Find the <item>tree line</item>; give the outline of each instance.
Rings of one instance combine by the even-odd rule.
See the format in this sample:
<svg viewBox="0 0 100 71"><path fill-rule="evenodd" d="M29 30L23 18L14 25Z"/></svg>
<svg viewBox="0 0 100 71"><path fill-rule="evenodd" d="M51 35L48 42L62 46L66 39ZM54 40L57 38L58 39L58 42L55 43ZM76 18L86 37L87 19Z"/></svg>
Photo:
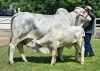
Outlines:
<svg viewBox="0 0 100 71"><path fill-rule="evenodd" d="M75 7L83 7L83 8L88 5L92 7L94 9L92 10L93 12L96 16L96 17L100 17L100 0L0 0L0 12L4 10L7 10L7 13L15 14L14 13L15 10L16 12L19 7L21 11L24 12L26 11L34 13L50 14L54 14L58 8L64 8L68 10L69 12L74 10Z"/></svg>

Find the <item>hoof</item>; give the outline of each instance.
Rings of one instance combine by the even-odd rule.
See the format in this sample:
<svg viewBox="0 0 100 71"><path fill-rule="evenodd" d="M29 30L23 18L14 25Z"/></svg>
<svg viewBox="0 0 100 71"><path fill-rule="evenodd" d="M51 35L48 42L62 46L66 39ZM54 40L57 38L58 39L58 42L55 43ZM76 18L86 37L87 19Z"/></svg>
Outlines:
<svg viewBox="0 0 100 71"><path fill-rule="evenodd" d="M60 59L59 57L58 60L60 62L65 62L65 61Z"/></svg>
<svg viewBox="0 0 100 71"><path fill-rule="evenodd" d="M12 62L8 61L9 64L14 64L14 62Z"/></svg>
<svg viewBox="0 0 100 71"><path fill-rule="evenodd" d="M28 62L26 59L24 62Z"/></svg>
<svg viewBox="0 0 100 71"><path fill-rule="evenodd" d="M54 65L54 63L49 64L52 65Z"/></svg>
<svg viewBox="0 0 100 71"><path fill-rule="evenodd" d="M84 63L85 62L81 62L82 66Z"/></svg>

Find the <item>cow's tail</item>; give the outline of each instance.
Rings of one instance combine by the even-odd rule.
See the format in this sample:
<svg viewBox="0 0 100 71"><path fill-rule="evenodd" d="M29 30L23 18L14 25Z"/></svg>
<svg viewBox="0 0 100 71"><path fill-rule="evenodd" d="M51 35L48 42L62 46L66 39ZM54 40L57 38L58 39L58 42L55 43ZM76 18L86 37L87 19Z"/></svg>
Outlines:
<svg viewBox="0 0 100 71"><path fill-rule="evenodd" d="M9 43L10 44L12 40L12 34L13 36L12 29L13 19L17 16L13 16L11 19L11 30L10 41ZM9 55L10 49L10 45L9 45L8 52L8 57Z"/></svg>

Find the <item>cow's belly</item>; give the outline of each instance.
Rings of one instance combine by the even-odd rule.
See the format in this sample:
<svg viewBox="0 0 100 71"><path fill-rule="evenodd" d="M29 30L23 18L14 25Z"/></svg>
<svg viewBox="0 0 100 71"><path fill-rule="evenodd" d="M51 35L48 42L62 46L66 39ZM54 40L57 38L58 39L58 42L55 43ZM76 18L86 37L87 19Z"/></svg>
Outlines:
<svg viewBox="0 0 100 71"><path fill-rule="evenodd" d="M60 44L66 46L71 46L75 43L77 42L75 38L64 38L64 40L63 38L61 42L60 40Z"/></svg>

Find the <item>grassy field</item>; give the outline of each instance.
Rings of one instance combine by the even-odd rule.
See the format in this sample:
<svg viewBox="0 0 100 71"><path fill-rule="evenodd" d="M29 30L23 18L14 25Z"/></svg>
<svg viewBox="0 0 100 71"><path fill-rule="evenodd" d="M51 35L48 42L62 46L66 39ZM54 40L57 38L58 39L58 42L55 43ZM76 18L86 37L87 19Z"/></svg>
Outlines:
<svg viewBox="0 0 100 71"><path fill-rule="evenodd" d="M14 57L15 63L11 65L8 64L8 45L0 46L0 71L100 71L100 39L92 39L91 44L92 42L93 49L95 53L95 57L85 57L85 63L86 64L82 65L74 60L75 56L75 49L73 48L69 49L65 48L63 54L65 61L66 62L62 63L57 60L56 64L52 66L50 64L51 58L51 54L49 55L37 53L34 52L30 49L25 47L25 49L24 47L25 53L29 62L23 62L17 49L15 50ZM79 56L79 60L80 62L80 58Z"/></svg>

